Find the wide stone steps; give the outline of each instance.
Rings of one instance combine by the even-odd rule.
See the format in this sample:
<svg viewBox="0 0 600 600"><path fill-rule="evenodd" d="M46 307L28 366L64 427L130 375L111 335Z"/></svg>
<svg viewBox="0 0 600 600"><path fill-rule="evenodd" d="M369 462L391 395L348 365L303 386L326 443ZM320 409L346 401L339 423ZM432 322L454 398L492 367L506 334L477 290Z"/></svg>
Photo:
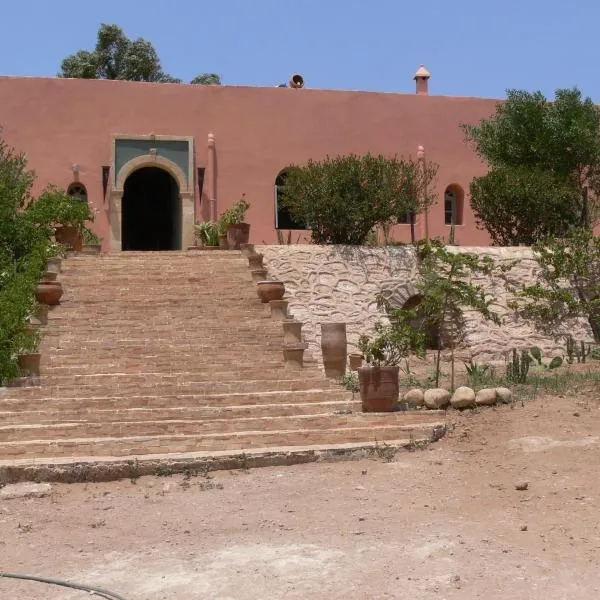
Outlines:
<svg viewBox="0 0 600 600"><path fill-rule="evenodd" d="M0 460L37 457L84 456L132 456L140 455L258 448L273 446L302 446L334 443L369 442L391 440L430 440L435 438L435 430L444 425L440 416L430 415L428 420L423 412L419 423L405 424L403 418L396 422L388 415L382 416L382 423L377 423L367 420L349 418L346 423L338 423L316 429L300 429L257 431L243 431L196 434L162 434L127 436L41 440L27 440L0 442Z"/></svg>
<svg viewBox="0 0 600 600"><path fill-rule="evenodd" d="M367 418L362 415L338 415L329 412L318 414L291 415L252 417L220 418L156 420L120 421L97 422L93 421L32 424L24 424L0 426L0 445L5 442L40 440L56 440L74 437L83 438L146 436L175 434L188 435L246 432L260 432L313 429L333 429L349 427L379 427L392 425L390 418L384 415ZM409 418L404 417L399 425L404 427L415 423L422 423L422 416L418 414Z"/></svg>
<svg viewBox="0 0 600 600"><path fill-rule="evenodd" d="M292 390L270 391L252 393L247 391L239 392L202 394L162 394L158 393L140 394L111 394L111 396L70 396L56 393L51 395L52 390L37 387L40 396L3 394L0 398L0 411L58 411L123 410L135 408L159 408L182 407L196 408L207 407L228 410L232 407L249 406L270 406L314 403L326 401L352 402L352 395L340 389L329 389L309 388Z"/></svg>
<svg viewBox="0 0 600 600"><path fill-rule="evenodd" d="M301 398L294 398L294 403L229 405L221 404L184 405L180 406L172 401L167 407L135 407L123 408L112 404L73 408L69 405L46 408L31 406L7 405L5 410L0 410L0 421L4 426L33 424L86 422L101 423L143 421L203 420L269 417L280 417L323 414L339 414L351 412L360 412L360 402L345 399L335 400L323 395L320 399L300 404Z"/></svg>
<svg viewBox="0 0 600 600"><path fill-rule="evenodd" d="M143 252L90 256L74 256L64 261L60 278L64 291L61 304L50 310L40 351L42 355L40 386L0 388L0 477L57 477L49 471L38 471L35 466L57 460L86 469L90 460L132 462L154 456L211 455L234 452L270 453L270 448L286 447L284 462L289 463L295 447L300 458L307 448L338 448L334 452L391 441L395 444L437 439L443 429L443 415L434 411L402 412L379 415L361 413L358 398L340 387L338 383L327 379L308 355L302 371L286 369L283 360L283 329L281 323L271 317L269 307L260 302L246 260L237 252L218 251L212 252L193 251L187 252Z"/></svg>

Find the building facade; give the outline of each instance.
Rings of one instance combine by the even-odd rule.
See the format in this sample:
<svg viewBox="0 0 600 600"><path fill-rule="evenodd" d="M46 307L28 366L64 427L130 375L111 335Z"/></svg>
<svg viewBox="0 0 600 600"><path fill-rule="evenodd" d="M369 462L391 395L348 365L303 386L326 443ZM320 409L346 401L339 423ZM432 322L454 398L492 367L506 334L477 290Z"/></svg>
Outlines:
<svg viewBox="0 0 600 600"><path fill-rule="evenodd" d="M244 195L251 204L246 220L251 224L251 242L276 243L278 229L286 233L293 224L277 202L276 181L286 166L340 154L367 152L416 157L421 146L427 159L438 163L437 203L427 212L428 235L447 238L454 222L456 241L462 245L488 245L488 233L477 229L466 193L472 178L485 173L485 167L464 140L460 124L477 122L493 113L498 100L428 95L429 73L422 68L415 75L415 94L320 90L303 87L250 87L159 84L120 81L0 77L0 125L5 141L27 155L29 166L37 172L35 193L52 183L86 199L97 214L93 229L103 239L103 251L138 249L182 249L194 244L194 223L215 217ZM410 241L410 224L396 226L394 236L397 241ZM424 216L416 217L416 236L424 235Z"/></svg>

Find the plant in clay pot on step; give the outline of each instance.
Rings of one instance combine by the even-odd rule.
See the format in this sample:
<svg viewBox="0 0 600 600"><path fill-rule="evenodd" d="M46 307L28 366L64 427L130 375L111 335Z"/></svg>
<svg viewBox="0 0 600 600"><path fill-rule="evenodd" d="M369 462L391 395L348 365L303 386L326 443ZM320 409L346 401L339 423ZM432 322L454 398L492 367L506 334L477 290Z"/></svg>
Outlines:
<svg viewBox="0 0 600 600"><path fill-rule="evenodd" d="M83 244L82 251L84 254L97 255L101 254L102 242L102 238L99 237L94 233L88 229L84 229L82 235Z"/></svg>
<svg viewBox="0 0 600 600"><path fill-rule="evenodd" d="M222 214L219 220L220 236L225 235L227 240L227 247L231 250L240 250L240 244L248 244L249 238L250 225L244 221L247 212L250 207L250 203L245 198L245 193L242 197L231 207Z"/></svg>
<svg viewBox="0 0 600 600"><path fill-rule="evenodd" d="M41 355L37 350L41 338L41 334L38 327L28 326L18 331L15 337L15 342L17 349L17 363L21 377L38 377L40 374L40 363Z"/></svg>
<svg viewBox="0 0 600 600"><path fill-rule="evenodd" d="M390 324L376 323L373 335L369 336L365 334L361 335L359 339L358 347L364 358L366 365L357 369L361 400L364 412L391 412L397 407L399 395L399 365L402 360L414 354L419 357L425 357L426 339L426 333L412 326L411 321L414 317L413 311L401 309L393 311L393 318Z"/></svg>
<svg viewBox="0 0 600 600"><path fill-rule="evenodd" d="M195 232L196 238L199 242L201 247L204 249L216 249L220 247L219 241L220 229L219 223L212 221L204 221L195 225Z"/></svg>
<svg viewBox="0 0 600 600"><path fill-rule="evenodd" d="M86 222L93 222L95 216L87 202L76 196L70 196L56 187L48 187L39 197L27 207L28 218L41 226L53 228L56 243L64 245L67 250L82 251L85 231L91 233L86 226Z"/></svg>

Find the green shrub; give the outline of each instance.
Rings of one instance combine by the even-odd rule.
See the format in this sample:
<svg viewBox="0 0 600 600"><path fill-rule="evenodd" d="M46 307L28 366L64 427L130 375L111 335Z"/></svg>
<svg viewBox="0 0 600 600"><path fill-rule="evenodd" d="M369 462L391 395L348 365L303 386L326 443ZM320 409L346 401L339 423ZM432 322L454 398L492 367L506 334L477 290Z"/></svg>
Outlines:
<svg viewBox="0 0 600 600"><path fill-rule="evenodd" d="M368 154L363 156L351 155L325 158L321 161L310 160L305 166L289 166L285 184L282 188L282 204L287 208L294 219L307 223L312 232L312 242L319 244L343 244L362 245L374 227L396 221L408 212L419 213L434 200L433 184L438 168L432 163L423 164L417 161Z"/></svg>

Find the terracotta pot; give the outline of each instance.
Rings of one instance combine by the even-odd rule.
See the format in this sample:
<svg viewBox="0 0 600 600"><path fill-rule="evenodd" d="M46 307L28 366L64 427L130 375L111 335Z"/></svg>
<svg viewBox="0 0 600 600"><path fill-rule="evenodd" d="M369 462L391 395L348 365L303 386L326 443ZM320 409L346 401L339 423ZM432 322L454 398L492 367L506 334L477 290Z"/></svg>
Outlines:
<svg viewBox="0 0 600 600"><path fill-rule="evenodd" d="M220 234L219 237L219 248L222 249L228 249L227 234Z"/></svg>
<svg viewBox="0 0 600 600"><path fill-rule="evenodd" d="M347 353L346 323L327 323L321 325L321 345L325 374L328 377L339 378L344 375L346 371Z"/></svg>
<svg viewBox="0 0 600 600"><path fill-rule="evenodd" d="M52 257L47 259L47 272L51 272L60 273L62 270L62 259L59 257Z"/></svg>
<svg viewBox="0 0 600 600"><path fill-rule="evenodd" d="M29 353L25 354L19 354L17 357L17 361L22 377L36 377L40 375L40 364L41 354L37 353Z"/></svg>
<svg viewBox="0 0 600 600"><path fill-rule="evenodd" d="M61 282L40 281L36 288L36 298L40 304L54 305L58 304L63 293Z"/></svg>
<svg viewBox="0 0 600 600"><path fill-rule="evenodd" d="M83 244L83 239L81 235L74 226L68 225L66 226L60 226L55 229L55 236L56 242L64 245L68 249L76 251L81 251Z"/></svg>
<svg viewBox="0 0 600 600"><path fill-rule="evenodd" d="M350 353L348 359L349 357L349 366L351 371L357 371L361 366L362 368L363 361L363 357L361 354L357 353Z"/></svg>
<svg viewBox="0 0 600 600"><path fill-rule="evenodd" d="M283 282L266 280L257 282L257 292L262 303L267 303L273 300L281 300L285 293L285 287Z"/></svg>
<svg viewBox="0 0 600 600"><path fill-rule="evenodd" d="M246 223L237 223L229 226L227 233L227 238L228 248L231 250L239 250L242 243L247 245L249 238L250 224Z"/></svg>
<svg viewBox="0 0 600 600"><path fill-rule="evenodd" d="M248 259L249 267L251 270L264 268L263 267L263 255L261 254L254 254L247 257Z"/></svg>
<svg viewBox="0 0 600 600"><path fill-rule="evenodd" d="M399 367L395 366L376 367L370 366L358 368L358 376L363 412L390 412L394 410L398 403L399 391L399 383L398 379Z"/></svg>

